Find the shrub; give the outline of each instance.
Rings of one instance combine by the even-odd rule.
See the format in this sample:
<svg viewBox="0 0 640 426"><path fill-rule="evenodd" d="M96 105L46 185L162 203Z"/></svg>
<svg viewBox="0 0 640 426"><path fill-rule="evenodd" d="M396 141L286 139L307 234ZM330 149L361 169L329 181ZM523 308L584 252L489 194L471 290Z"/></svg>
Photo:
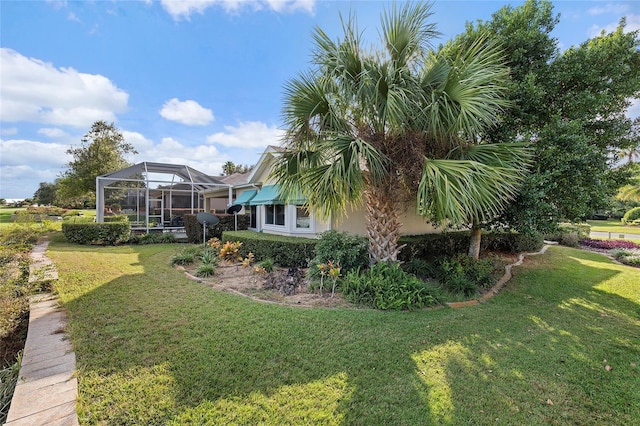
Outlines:
<svg viewBox="0 0 640 426"><path fill-rule="evenodd" d="M209 264L213 265L217 267L220 259L217 250L213 248L207 248L202 251L200 255L200 259L203 264Z"/></svg>
<svg viewBox="0 0 640 426"><path fill-rule="evenodd" d="M182 252L174 254L171 258L171 264L174 265L186 265L191 264L195 262L196 256L195 254L183 251Z"/></svg>
<svg viewBox="0 0 640 426"><path fill-rule="evenodd" d="M309 263L309 276L313 278L317 278L321 275L318 270L318 265L330 262L339 263L343 274L345 274L353 270L366 267L369 263L368 250L368 242L366 238L332 230L321 233L315 247L315 256Z"/></svg>
<svg viewBox="0 0 640 426"><path fill-rule="evenodd" d="M423 259L415 258L403 264L403 268L406 272L414 275L418 277L423 279L435 276L435 267L432 263Z"/></svg>
<svg viewBox="0 0 640 426"><path fill-rule="evenodd" d="M399 260L407 262L414 258L425 259L432 259L442 256L452 256L467 253L469 247L470 235L466 230L457 232L451 232L406 236L400 238L399 243L406 245L400 253ZM543 237L539 234L507 232L484 232L481 241L481 251L497 251L515 253L537 251L543 246Z"/></svg>
<svg viewBox="0 0 640 426"><path fill-rule="evenodd" d="M275 269L275 266L273 260L268 258L268 259L263 260L255 265L255 267L260 269L260 272L272 273Z"/></svg>
<svg viewBox="0 0 640 426"><path fill-rule="evenodd" d="M318 240L308 238L283 236L261 233L250 231L224 231L221 241L233 241L242 243L239 253L241 257L247 257L250 252L253 253L256 261L261 261L269 258L273 260L276 265L287 267L306 267L311 259L315 257L315 246Z"/></svg>
<svg viewBox="0 0 640 426"><path fill-rule="evenodd" d="M561 245L567 246L570 247L574 247L574 248L579 246L579 241L580 239L578 233L572 232L570 233L563 233L558 241Z"/></svg>
<svg viewBox="0 0 640 426"><path fill-rule="evenodd" d="M486 288L493 284L493 279L492 274L495 268L493 261L486 259L474 260L465 255L459 255L454 257L448 257L440 259L436 264L435 273L435 278L447 289L455 293L461 293L467 296L474 294L480 288Z"/></svg>
<svg viewBox="0 0 640 426"><path fill-rule="evenodd" d="M640 219L640 207L636 207L627 211L621 220L624 224L625 223L629 224L636 220Z"/></svg>
<svg viewBox="0 0 640 426"><path fill-rule="evenodd" d="M215 238L222 239L222 234L227 231L235 231L235 220L234 215L220 214L221 215L216 215L220 221L216 226L207 226L207 239ZM183 218L185 229L189 243L202 243L203 231L202 225L196 220L196 215L186 214L181 217ZM237 215L238 230L247 230L249 223L249 215L246 214L242 215Z"/></svg>
<svg viewBox="0 0 640 426"><path fill-rule="evenodd" d="M198 277L205 278L210 277L214 275L216 270L216 266L212 263L204 263L197 267L195 271L195 275Z"/></svg>
<svg viewBox="0 0 640 426"><path fill-rule="evenodd" d="M608 240L588 239L580 240L580 244L587 247L606 250L610 250L620 248L625 249L629 249L640 248L640 244L639 244L624 240Z"/></svg>
<svg viewBox="0 0 640 426"><path fill-rule="evenodd" d="M577 247L579 240L589 237L591 229L590 225L586 223L559 223L557 229L557 231L551 234L546 235L545 238L552 241L556 241L563 245L571 247Z"/></svg>
<svg viewBox="0 0 640 426"><path fill-rule="evenodd" d="M354 303L368 305L377 309L388 310L397 310L418 309L438 303L437 291L434 287L403 271L397 263L391 263L381 262L362 272L358 271L351 271L340 284L341 288L347 299Z"/></svg>
<svg viewBox="0 0 640 426"><path fill-rule="evenodd" d="M114 222L110 223L62 223L62 232L67 241L78 244L91 244L114 245L121 242L129 240L130 230L130 224L127 222Z"/></svg>
<svg viewBox="0 0 640 426"><path fill-rule="evenodd" d="M129 218L127 215L121 214L115 214L113 215L105 215L103 219L105 223L106 222L129 222Z"/></svg>
<svg viewBox="0 0 640 426"><path fill-rule="evenodd" d="M615 259L624 264L632 266L640 266L640 249L629 249L619 248L611 251L611 254Z"/></svg>
<svg viewBox="0 0 640 426"><path fill-rule="evenodd" d="M29 251L37 241L39 233L31 227L13 226L12 227L3 229L0 233L0 246L12 247L19 251Z"/></svg>

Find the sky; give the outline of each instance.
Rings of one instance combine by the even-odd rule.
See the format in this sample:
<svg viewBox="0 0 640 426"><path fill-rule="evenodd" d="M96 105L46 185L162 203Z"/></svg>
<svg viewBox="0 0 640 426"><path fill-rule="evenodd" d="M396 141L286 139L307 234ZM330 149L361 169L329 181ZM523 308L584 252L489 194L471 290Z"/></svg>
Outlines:
<svg viewBox="0 0 640 426"><path fill-rule="evenodd" d="M309 68L313 28L319 26L335 40L341 34L340 13L345 16L354 11L366 39L377 45L380 14L390 3L386 1L252 0L73 1L69 0L32 1L0 1L0 199L31 198L41 182L53 182L64 171L71 158L65 151L81 144L81 138L96 120L112 121L139 153L126 157L132 164L145 161L185 164L210 175L219 175L225 162L254 165L267 145L278 145L283 134L281 115L284 84ZM562 50L581 43L605 30L613 31L623 16L627 18L627 30L640 30L640 1L554 1L554 12L560 14L560 21L553 34ZM504 5L519 6L523 1L447 1L434 1L432 18L441 34L434 44L444 43L464 31L465 23L488 19ZM640 116L640 102L635 102L628 115Z"/></svg>

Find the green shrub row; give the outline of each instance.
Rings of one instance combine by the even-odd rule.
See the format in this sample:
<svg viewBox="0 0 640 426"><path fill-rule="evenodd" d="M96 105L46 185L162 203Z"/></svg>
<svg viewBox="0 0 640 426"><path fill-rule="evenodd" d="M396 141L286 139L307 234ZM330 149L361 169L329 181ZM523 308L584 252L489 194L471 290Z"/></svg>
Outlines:
<svg viewBox="0 0 640 426"><path fill-rule="evenodd" d="M640 207L636 207L627 211L622 218L621 221L626 224L634 224L635 221L640 219Z"/></svg>
<svg viewBox="0 0 640 426"><path fill-rule="evenodd" d="M113 245L122 242L128 242L130 234L130 224L127 222L113 222L109 223L62 223L62 232L67 241L78 244L90 244Z"/></svg>
<svg viewBox="0 0 640 426"><path fill-rule="evenodd" d="M115 214L111 215L105 215L103 219L104 222L129 222L129 218L127 215L121 214Z"/></svg>
<svg viewBox="0 0 640 426"><path fill-rule="evenodd" d="M235 220L234 215L220 214L222 215L216 215L220 221L216 226L207 226L207 231L206 235L207 239L215 238L222 239L223 232L235 230ZM181 217L183 218L185 229L189 243L197 244L198 243L202 243L203 231L203 226L196 220L196 215L186 214ZM249 225L249 215L246 214L242 215L237 215L238 230L247 230Z"/></svg>
<svg viewBox="0 0 640 426"><path fill-rule="evenodd" d="M467 253L470 240L470 233L466 231L426 234L401 237L399 243L405 246L399 254L399 261L409 261L414 258L423 259L429 259L441 256L454 256L461 253ZM542 247L543 239L541 235L510 232L492 232L490 233L483 233L481 241L481 251L494 251L514 253L536 251Z"/></svg>
<svg viewBox="0 0 640 426"><path fill-rule="evenodd" d="M553 241L556 241L562 245L573 247L579 247L579 241L589 237L591 229L590 225L586 223L560 223L556 232L554 233L545 235L545 239Z"/></svg>
<svg viewBox="0 0 640 426"><path fill-rule="evenodd" d="M268 259L271 259L278 265L286 267L307 267L309 261L315 257L315 247L318 240L306 238L283 236L261 233L250 231L224 231L221 240L223 243L227 241L238 241L242 243L239 254L243 257L247 257L249 252L253 253L257 262Z"/></svg>
<svg viewBox="0 0 640 426"><path fill-rule="evenodd" d="M438 304L438 289L403 271L398 263L391 263L381 262L364 271L350 271L340 284L340 289L348 300L354 303L366 305L380 310L405 310L420 309L424 307Z"/></svg>

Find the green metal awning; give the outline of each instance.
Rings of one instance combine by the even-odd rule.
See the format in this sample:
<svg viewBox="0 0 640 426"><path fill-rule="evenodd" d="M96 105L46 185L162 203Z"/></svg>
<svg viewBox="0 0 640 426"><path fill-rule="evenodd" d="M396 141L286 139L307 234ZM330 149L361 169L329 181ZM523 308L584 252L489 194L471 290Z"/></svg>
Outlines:
<svg viewBox="0 0 640 426"><path fill-rule="evenodd" d="M250 201L250 205L263 205L280 204L284 204L284 200L280 197L280 187L277 185L266 185L262 187L262 188L254 198Z"/></svg>
<svg viewBox="0 0 640 426"><path fill-rule="evenodd" d="M236 199L233 203L235 205L249 205L251 200L255 197L258 192L258 190L254 189L245 191L238 197Z"/></svg>
<svg viewBox="0 0 640 426"><path fill-rule="evenodd" d="M285 197L281 194L281 189L279 185L267 185L262 187L262 188L254 198L250 201L249 205L281 205L286 204L297 205L303 205L307 203L307 199L299 193L297 193L290 197L285 204Z"/></svg>

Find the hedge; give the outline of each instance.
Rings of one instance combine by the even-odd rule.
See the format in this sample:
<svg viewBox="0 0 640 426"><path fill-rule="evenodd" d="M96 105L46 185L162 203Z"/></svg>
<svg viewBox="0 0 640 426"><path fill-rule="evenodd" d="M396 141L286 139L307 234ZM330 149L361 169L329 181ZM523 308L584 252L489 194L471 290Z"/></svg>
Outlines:
<svg viewBox="0 0 640 426"><path fill-rule="evenodd" d="M399 241L400 245L406 244L399 255L399 260L406 261L413 259L429 259L441 256L454 256L461 253L467 253L470 241L470 233L466 231L427 234L408 236L402 236ZM481 241L481 251L523 252L539 250L543 244L542 236L537 234L525 234L506 232L493 232L491 233L483 233Z"/></svg>
<svg viewBox="0 0 640 426"><path fill-rule="evenodd" d="M221 242L238 241L242 243L240 250L240 255L246 257L249 252L253 253L257 262L268 259L272 259L276 265L287 267L307 267L310 260L315 257L315 246L318 240L314 239L299 237L282 236L278 235L261 233L252 231L225 231L222 235Z"/></svg>
<svg viewBox="0 0 640 426"><path fill-rule="evenodd" d="M636 220L640 219L640 207L636 207L627 211L621 220L623 223L627 224L631 224L635 222Z"/></svg>
<svg viewBox="0 0 640 426"><path fill-rule="evenodd" d="M129 222L92 223L69 223L63 222L62 227L63 234L67 241L78 244L90 244L113 245L120 242L127 242L131 231Z"/></svg>
<svg viewBox="0 0 640 426"><path fill-rule="evenodd" d="M221 220L216 226L207 226L207 239L214 238L222 239L223 231L235 231L235 222L234 215L222 214L216 216ZM182 218L184 222L185 229L189 243L202 243L203 230L202 225L196 220L196 215L190 214L184 214ZM242 215L237 215L238 230L247 230L249 225L249 215L246 214Z"/></svg>
<svg viewBox="0 0 640 426"><path fill-rule="evenodd" d="M104 222L129 222L129 218L127 215L121 214L116 214L112 215L105 215L103 219Z"/></svg>

